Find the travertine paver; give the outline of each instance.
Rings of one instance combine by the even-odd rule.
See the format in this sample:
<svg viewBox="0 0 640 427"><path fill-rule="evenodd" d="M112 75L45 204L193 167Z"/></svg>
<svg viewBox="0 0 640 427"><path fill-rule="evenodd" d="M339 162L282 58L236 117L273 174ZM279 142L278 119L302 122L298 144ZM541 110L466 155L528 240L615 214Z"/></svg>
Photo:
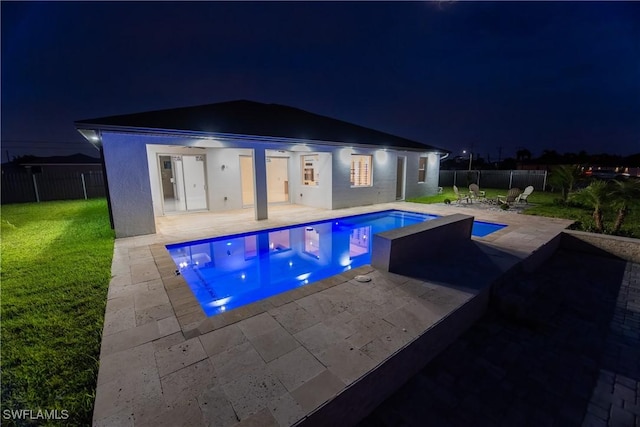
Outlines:
<svg viewBox="0 0 640 427"><path fill-rule="evenodd" d="M323 403L337 394L347 385L328 369L323 371L291 392L292 395L304 410L308 413L315 409Z"/></svg>
<svg viewBox="0 0 640 427"><path fill-rule="evenodd" d="M268 407L272 415L277 421L279 425L292 425L306 415L306 413L299 404L289 393L285 393L285 394L271 401Z"/></svg>
<svg viewBox="0 0 640 427"><path fill-rule="evenodd" d="M150 322L143 325L124 330L119 332L104 336L102 341L101 352L101 357L139 345L150 342L156 339L160 338L159 328L157 322Z"/></svg>
<svg viewBox="0 0 640 427"><path fill-rule="evenodd" d="M301 346L293 350L268 363L269 368L278 378L288 391L292 391L322 372L326 369L306 348Z"/></svg>
<svg viewBox="0 0 640 427"><path fill-rule="evenodd" d="M289 333L294 334L302 330L319 323L321 319L315 315L310 313L298 304L295 302L290 302L281 306L274 308L269 311L269 314L273 316Z"/></svg>
<svg viewBox="0 0 640 427"><path fill-rule="evenodd" d="M158 372L161 377L193 364L208 357L198 338L194 338L171 346L165 349L160 350L155 352L156 363L158 368Z"/></svg>
<svg viewBox="0 0 640 427"><path fill-rule="evenodd" d="M228 382L222 385L224 391L239 418L244 419L266 407L274 400L285 394L287 390L273 373L266 367L264 368L257 368L250 371L241 376L237 377L235 381Z"/></svg>
<svg viewBox="0 0 640 427"><path fill-rule="evenodd" d="M300 343L288 332L283 327L279 327L263 334L250 338L250 340L254 347L265 362L269 362L279 357L284 355L300 346Z"/></svg>
<svg viewBox="0 0 640 427"><path fill-rule="evenodd" d="M318 353L317 357L326 367L346 384L349 385L369 371L375 366L375 362L351 343L343 340L332 344Z"/></svg>
<svg viewBox="0 0 640 427"><path fill-rule="evenodd" d="M154 349L150 342L142 345L103 357L98 379L97 394L101 395L103 399L97 399L94 409L94 416L98 419L107 418L125 409L133 410L139 413L152 407L159 408L162 404L162 394L161 387L155 364Z"/></svg>
<svg viewBox="0 0 640 427"><path fill-rule="evenodd" d="M613 259L569 252L558 252L535 273L516 278L511 289L525 298L509 300L520 304L490 312L410 381L382 404L359 425L363 426L458 426L463 425L486 426L529 426L552 425L615 426L638 427L640 419L640 265Z"/></svg>
<svg viewBox="0 0 640 427"><path fill-rule="evenodd" d="M266 364L249 341L244 343L234 346L227 350L210 357L212 363L216 370L219 380L223 383L235 381L239 377L253 370L266 368Z"/></svg>
<svg viewBox="0 0 640 427"><path fill-rule="evenodd" d="M347 338L348 334L343 332L338 331L334 328L327 326L324 321L295 334L294 337L300 342L311 352L316 356L331 345L344 339Z"/></svg>
<svg viewBox="0 0 640 427"><path fill-rule="evenodd" d="M120 301L125 302L132 302L130 298L126 297L116 298L117 299L109 300L114 302L107 305L106 313L111 314L105 323L103 329L103 335L107 336L115 333L124 331L136 327L136 317L134 305L126 306L121 306Z"/></svg>
<svg viewBox="0 0 640 427"><path fill-rule="evenodd" d="M222 425L232 425L238 422L239 420L231 404L228 400L221 386L215 386L208 389L199 395L197 399L201 411L206 424L207 425L215 426Z"/></svg>
<svg viewBox="0 0 640 427"><path fill-rule="evenodd" d="M381 362L410 342L412 338L409 334L394 326L390 329L388 333L376 337L361 347L359 349L377 364Z"/></svg>
<svg viewBox="0 0 640 427"><path fill-rule="evenodd" d="M264 313L239 322L237 325L248 338L253 338L276 329L280 327L279 323L272 318L268 313Z"/></svg>
<svg viewBox="0 0 640 427"><path fill-rule="evenodd" d="M94 415L94 425L170 426L231 425L290 425L342 392L349 385L415 338L420 332L472 297L477 290L456 289L449 292L439 276L410 278L405 275L378 272L367 266L207 319L182 278L175 275L175 267L163 244L244 231L371 211L371 206L333 211L292 206L270 208L270 220L256 222L249 211L228 215L211 213L158 218L158 234L116 240L101 352L101 361ZM521 219L513 213L483 212L476 218L511 224L511 228L500 231L482 240L496 244L496 249L484 248L482 253L503 270L531 252L566 225L567 221L532 218ZM445 214L455 211L448 207L394 203L375 207L381 209L399 208ZM351 279L358 274L368 274L373 281L363 284ZM509 237L510 232L542 236L535 239ZM455 273L456 280L465 281L469 276Z"/></svg>
<svg viewBox="0 0 640 427"><path fill-rule="evenodd" d="M164 400L167 405L171 406L182 400L186 400L192 398L196 398L205 391L218 384L214 369L209 359L204 359L195 363L166 375L161 378L162 387Z"/></svg>
<svg viewBox="0 0 640 427"><path fill-rule="evenodd" d="M199 338L205 350L210 357L218 354L247 341L246 337L237 325L230 325L202 335Z"/></svg>

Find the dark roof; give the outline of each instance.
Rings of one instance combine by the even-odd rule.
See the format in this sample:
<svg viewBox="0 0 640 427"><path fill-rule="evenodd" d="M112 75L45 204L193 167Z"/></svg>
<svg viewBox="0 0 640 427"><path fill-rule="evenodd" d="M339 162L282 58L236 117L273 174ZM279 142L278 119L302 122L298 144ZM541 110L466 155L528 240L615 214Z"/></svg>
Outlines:
<svg viewBox="0 0 640 427"><path fill-rule="evenodd" d="M23 159L20 159L19 163L23 165L42 165L49 164L47 165L66 164L101 164L100 158L93 157L79 153L66 156L53 156L47 157L27 156Z"/></svg>
<svg viewBox="0 0 640 427"><path fill-rule="evenodd" d="M151 129L193 131L211 133L233 134L289 138L309 140L339 142L351 144L368 144L389 147L448 152L449 151L361 126L287 106L275 104L267 104L244 100L239 100L212 104L154 111L75 121L77 129L90 128L117 127Z"/></svg>

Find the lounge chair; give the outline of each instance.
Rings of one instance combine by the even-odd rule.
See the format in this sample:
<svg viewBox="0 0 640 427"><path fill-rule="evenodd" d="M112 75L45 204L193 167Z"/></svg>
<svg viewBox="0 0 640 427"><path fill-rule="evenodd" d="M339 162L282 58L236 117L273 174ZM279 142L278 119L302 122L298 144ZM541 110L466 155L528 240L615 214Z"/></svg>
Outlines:
<svg viewBox="0 0 640 427"><path fill-rule="evenodd" d="M468 203L469 201L469 196L466 194L460 193L458 187L455 185L453 185L453 189L456 196L459 205L464 198Z"/></svg>
<svg viewBox="0 0 640 427"><path fill-rule="evenodd" d="M509 190L506 196L502 195L498 195L497 198L499 204L505 204L510 205L515 202L518 197L521 193L520 189L516 187L514 187Z"/></svg>
<svg viewBox="0 0 640 427"><path fill-rule="evenodd" d="M478 185L476 184L470 184L469 187L469 192L470 200L472 201L475 199L481 201L486 201L486 195L485 191L480 190Z"/></svg>
<svg viewBox="0 0 640 427"><path fill-rule="evenodd" d="M527 186L523 192L523 193L518 196L516 200L517 203L522 202L524 201L527 205L528 203L528 196L534 191L534 187L532 186Z"/></svg>

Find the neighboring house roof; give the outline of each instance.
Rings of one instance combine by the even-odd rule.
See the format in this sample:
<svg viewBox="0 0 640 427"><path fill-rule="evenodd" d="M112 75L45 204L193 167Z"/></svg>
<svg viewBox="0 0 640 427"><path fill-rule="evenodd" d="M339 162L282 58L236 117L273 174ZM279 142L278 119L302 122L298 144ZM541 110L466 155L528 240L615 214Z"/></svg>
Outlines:
<svg viewBox="0 0 640 427"><path fill-rule="evenodd" d="M22 166L39 165L37 166L47 165L100 165L101 163L100 159L79 153L66 156L58 156L42 157L30 156L23 161L19 161Z"/></svg>
<svg viewBox="0 0 640 427"><path fill-rule="evenodd" d="M361 126L287 106L275 104L268 104L244 100L239 100L212 104L82 120L75 122L77 129L95 129L126 128L154 130L176 130L223 134L230 134L290 138L300 140L309 140L350 144L361 144L417 150L431 150L446 153L450 151Z"/></svg>

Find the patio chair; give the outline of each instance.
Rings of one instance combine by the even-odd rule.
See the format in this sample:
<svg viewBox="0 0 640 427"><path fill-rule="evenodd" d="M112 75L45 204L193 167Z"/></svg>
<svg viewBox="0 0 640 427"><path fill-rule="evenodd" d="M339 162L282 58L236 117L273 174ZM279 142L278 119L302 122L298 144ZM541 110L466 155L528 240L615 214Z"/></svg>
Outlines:
<svg viewBox="0 0 640 427"><path fill-rule="evenodd" d="M474 199L478 200L482 202L486 202L486 195L485 191L480 190L478 185L476 184L470 184L469 187L469 192L470 200L473 201Z"/></svg>
<svg viewBox="0 0 640 427"><path fill-rule="evenodd" d="M458 187L455 185L453 185L453 189L456 196L459 205L464 198L468 203L469 201L469 196L466 194L460 193Z"/></svg>
<svg viewBox="0 0 640 427"><path fill-rule="evenodd" d="M517 203L524 201L527 205L528 203L528 196L534 191L534 187L532 186L527 186L523 192L523 193L518 196L516 200Z"/></svg>
<svg viewBox="0 0 640 427"><path fill-rule="evenodd" d="M521 193L520 189L516 187L514 187L509 190L506 196L502 195L498 195L497 198L499 204L505 204L510 205L515 202L518 197Z"/></svg>

